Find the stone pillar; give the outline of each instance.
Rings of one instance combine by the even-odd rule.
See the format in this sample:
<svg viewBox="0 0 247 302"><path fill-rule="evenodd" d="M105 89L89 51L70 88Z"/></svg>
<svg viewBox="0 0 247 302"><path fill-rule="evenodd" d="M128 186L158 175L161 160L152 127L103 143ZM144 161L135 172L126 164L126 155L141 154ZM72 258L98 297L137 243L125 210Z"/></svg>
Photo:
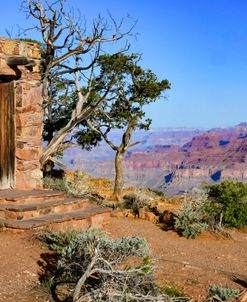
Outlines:
<svg viewBox="0 0 247 302"><path fill-rule="evenodd" d="M42 175L39 160L42 149L42 128L44 113L42 106L42 96L40 70L40 52L39 45L35 43L15 40L11 40L0 38L0 82L14 81L15 109L16 115L15 119L16 139L16 157L15 188L18 189L42 189ZM7 61L7 57L25 57L34 61L36 66L8 66Z"/></svg>

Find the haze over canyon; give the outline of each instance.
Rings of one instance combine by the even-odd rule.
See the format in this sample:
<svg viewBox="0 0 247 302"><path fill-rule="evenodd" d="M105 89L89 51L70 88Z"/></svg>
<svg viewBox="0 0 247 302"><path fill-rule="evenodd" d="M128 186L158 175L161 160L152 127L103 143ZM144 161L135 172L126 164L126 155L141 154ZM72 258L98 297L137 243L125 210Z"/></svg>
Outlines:
<svg viewBox="0 0 247 302"><path fill-rule="evenodd" d="M225 128L214 128L205 132L197 129L169 129L165 128L153 129L147 132L141 131L136 132L133 138L133 142L138 139L141 143L128 151L124 161L124 172L125 186L129 186L146 187L160 190L169 195L180 194L202 186L205 183L214 183L219 182L225 179L229 179L246 182L247 180L247 123L241 123L233 127ZM94 148L90 151L83 150L79 147L75 147L65 151L63 159L67 166L67 170L82 170L93 176L112 178L114 177L114 153L106 144L102 143L98 147ZM113 133L112 138L117 142L120 138L121 133L117 131Z"/></svg>

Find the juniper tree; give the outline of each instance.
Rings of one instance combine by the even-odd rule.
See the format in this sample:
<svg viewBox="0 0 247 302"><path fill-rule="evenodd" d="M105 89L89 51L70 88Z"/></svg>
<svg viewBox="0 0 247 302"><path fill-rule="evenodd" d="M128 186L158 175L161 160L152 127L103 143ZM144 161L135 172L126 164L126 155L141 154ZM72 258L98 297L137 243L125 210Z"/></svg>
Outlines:
<svg viewBox="0 0 247 302"><path fill-rule="evenodd" d="M97 111L95 116L87 121L88 125L95 134L100 134L108 145L115 151L115 177L113 199L117 200L121 200L121 193L123 185L123 171L122 162L127 150L131 147L141 142L131 142L133 132L137 129L141 129L148 130L152 121L150 118L145 118L145 106L156 101L164 95L164 91L170 88L170 84L167 79L159 81L156 75L150 70L145 70L139 65L140 57L138 54L127 55L121 53L112 55L105 54L99 57L98 62L100 69L100 74L96 81L100 79L100 83L96 85L99 96L106 85L107 88L113 76L115 76L115 82L110 91L108 96ZM114 129L119 129L122 131L121 142L117 145L109 138L109 134ZM80 143L84 141L80 138L80 130L76 135L77 141Z"/></svg>

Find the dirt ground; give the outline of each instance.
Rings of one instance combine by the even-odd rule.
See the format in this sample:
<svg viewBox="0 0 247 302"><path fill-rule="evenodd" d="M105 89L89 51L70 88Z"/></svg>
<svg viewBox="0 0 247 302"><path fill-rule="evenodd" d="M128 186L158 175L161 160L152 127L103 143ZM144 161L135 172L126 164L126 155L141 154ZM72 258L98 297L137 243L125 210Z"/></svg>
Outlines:
<svg viewBox="0 0 247 302"><path fill-rule="evenodd" d="M13 302L17 301L24 302L47 302L51 301L43 289L39 284L39 267L38 262L40 259L41 254L47 251L46 246L42 245L38 240L34 239L31 233L24 232L20 233L15 233L6 231L2 231L0 234L0 302Z"/></svg>
<svg viewBox="0 0 247 302"><path fill-rule="evenodd" d="M195 240L182 238L172 231L165 232L156 225L144 220L121 218L111 218L109 222L104 228L107 234L113 238L128 235L137 235L146 238L149 242L157 271L157 276L161 284L165 286L173 286L179 289L185 294L193 297L195 301L205 301L206 290L209 284L218 284L231 286L243 290L247 288L247 232L235 232L232 239L226 239L222 237L209 234L204 234ZM39 275L40 268L38 264L41 254L47 252L47 248L38 241L34 239L31 233L22 233L0 232L0 302L12 302L17 301L24 302L47 302L52 301L44 290L39 284Z"/></svg>
<svg viewBox="0 0 247 302"><path fill-rule="evenodd" d="M247 232L237 232L233 233L233 239L227 239L223 236L208 234L203 234L195 239L188 239L178 236L176 232L171 231L165 232L156 225L144 220L120 218L114 218L105 228L106 232L111 236L116 237L128 235L137 235L146 239L150 244L152 255L155 261L157 276L161 285L166 286L176 287L186 295L192 297L196 301L204 301L207 294L207 289L210 284L218 284L223 286L227 285L242 290L247 289Z"/></svg>

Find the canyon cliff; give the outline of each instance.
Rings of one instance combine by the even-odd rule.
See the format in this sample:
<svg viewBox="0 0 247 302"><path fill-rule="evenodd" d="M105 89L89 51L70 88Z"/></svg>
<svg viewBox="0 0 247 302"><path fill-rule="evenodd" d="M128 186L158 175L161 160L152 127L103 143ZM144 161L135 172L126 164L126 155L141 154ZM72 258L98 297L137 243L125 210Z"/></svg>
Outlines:
<svg viewBox="0 0 247 302"><path fill-rule="evenodd" d="M242 123L234 127L226 128L217 128L204 132L191 129L183 130L179 129L167 130L160 129L149 133L142 133L142 143L134 149L128 151L124 161L125 180L125 184L129 186L134 186L147 187L161 190L169 194L179 194L189 191L195 187L199 187L206 183L212 183L227 179L242 181L247 181L247 123ZM69 169L82 169L95 176L108 177L113 178L114 174L113 159L113 154L108 152L104 146L100 146L101 153L94 149L84 157L79 149L70 150L66 158L74 158L68 162Z"/></svg>

